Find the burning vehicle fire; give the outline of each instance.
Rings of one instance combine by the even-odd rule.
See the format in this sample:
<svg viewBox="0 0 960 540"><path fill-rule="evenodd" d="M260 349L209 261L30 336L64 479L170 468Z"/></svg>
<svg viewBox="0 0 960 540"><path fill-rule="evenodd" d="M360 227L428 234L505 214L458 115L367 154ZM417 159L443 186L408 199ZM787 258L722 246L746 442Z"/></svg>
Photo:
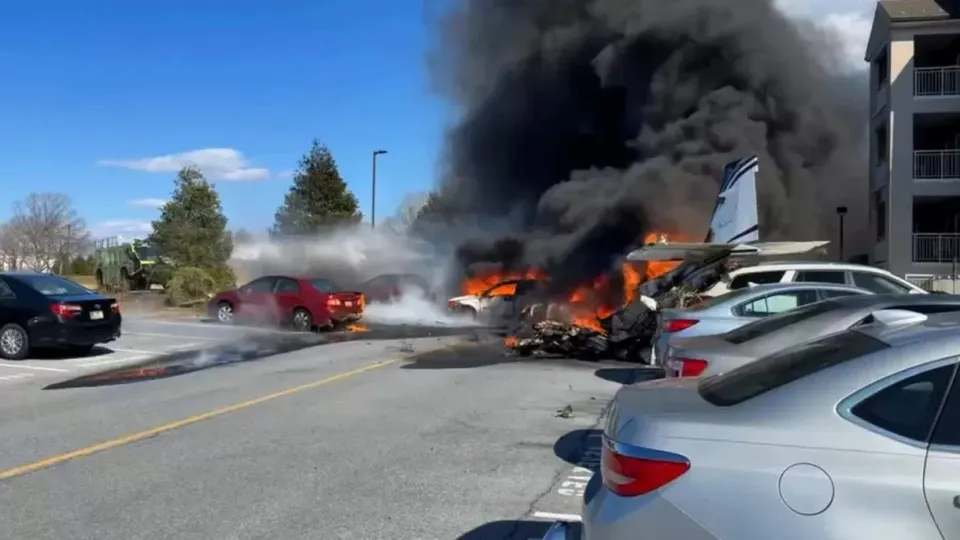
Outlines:
<svg viewBox="0 0 960 540"><path fill-rule="evenodd" d="M561 294L548 293L549 276L536 269L504 274L492 273L471 277L463 285L465 296L450 299L450 309L475 309L477 313L490 311L497 301L513 305L508 314L514 318L504 342L507 349L521 355L544 354L584 357L609 356L639 361L656 329L657 313L663 309L688 307L701 301L703 293L738 267L768 256L774 257L813 251L829 242L760 242L756 193L757 157L751 157L727 164L706 240L702 243L674 242L669 234L649 233L643 239L644 246L628 254L617 271L605 274ZM533 284L522 291L517 290L521 284Z"/></svg>

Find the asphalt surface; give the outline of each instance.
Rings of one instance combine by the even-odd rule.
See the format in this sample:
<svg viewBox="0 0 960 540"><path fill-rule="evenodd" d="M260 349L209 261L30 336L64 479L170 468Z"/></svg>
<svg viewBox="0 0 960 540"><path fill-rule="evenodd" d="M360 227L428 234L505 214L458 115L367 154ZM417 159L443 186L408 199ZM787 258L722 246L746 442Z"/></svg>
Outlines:
<svg viewBox="0 0 960 540"><path fill-rule="evenodd" d="M617 387L644 374L617 364L506 358L498 349L461 336L412 337L418 332L403 328L404 339L374 339L390 332L351 337L354 341L320 344L261 358L254 356L173 377L91 387L43 390L52 383L108 370L114 373L198 357L194 349L223 347L249 340L253 330L214 325L128 319L122 339L94 359L40 358L0 370L31 373L31 377L0 381L0 537L40 539L211 539L534 538L555 518L576 519L586 479L596 467L599 420Z"/></svg>

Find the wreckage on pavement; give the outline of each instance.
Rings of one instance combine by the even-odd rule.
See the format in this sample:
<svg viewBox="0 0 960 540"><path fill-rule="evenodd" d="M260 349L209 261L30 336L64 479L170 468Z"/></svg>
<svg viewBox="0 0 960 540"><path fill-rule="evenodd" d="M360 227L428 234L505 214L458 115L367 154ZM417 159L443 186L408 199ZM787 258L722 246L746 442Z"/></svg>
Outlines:
<svg viewBox="0 0 960 540"><path fill-rule="evenodd" d="M623 273L633 265L648 265L669 262L673 266L664 273L649 277L624 294L625 304L615 311L598 313L595 321L584 323L582 314L577 315L568 303L525 302L521 297L515 300L521 305L520 316L505 341L507 349L521 355L544 354L582 357L614 357L630 360L640 360L656 330L658 312L664 309L689 307L703 300L703 293L722 280L729 280L729 273L740 267L755 264L760 260L814 252L826 245L827 241L797 242L760 242L756 181L760 166L756 156L727 164L705 242L700 243L670 242L664 234L627 255Z"/></svg>

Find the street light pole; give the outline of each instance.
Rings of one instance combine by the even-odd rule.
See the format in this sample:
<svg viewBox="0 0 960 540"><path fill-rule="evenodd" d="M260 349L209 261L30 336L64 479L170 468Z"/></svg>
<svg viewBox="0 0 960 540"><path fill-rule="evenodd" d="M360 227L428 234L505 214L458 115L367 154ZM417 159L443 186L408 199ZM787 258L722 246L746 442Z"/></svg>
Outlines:
<svg viewBox="0 0 960 540"><path fill-rule="evenodd" d="M843 206L839 206L835 209L839 219L839 259L842 263L844 260L844 217L848 211L847 207Z"/></svg>
<svg viewBox="0 0 960 540"><path fill-rule="evenodd" d="M371 227L375 229L376 219L375 221L376 211L376 190L377 168L377 157L380 155L389 153L387 151L382 149L373 151L372 156L372 178L371 201Z"/></svg>

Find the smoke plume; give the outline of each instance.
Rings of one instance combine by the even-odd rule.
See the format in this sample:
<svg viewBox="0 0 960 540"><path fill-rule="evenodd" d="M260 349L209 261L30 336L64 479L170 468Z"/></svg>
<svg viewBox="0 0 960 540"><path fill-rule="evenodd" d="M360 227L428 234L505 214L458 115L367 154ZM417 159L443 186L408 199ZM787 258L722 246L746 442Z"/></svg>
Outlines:
<svg viewBox="0 0 960 540"><path fill-rule="evenodd" d="M867 219L865 138L867 85L860 76L841 75L838 40L811 25L789 20L768 0L464 0L441 20L439 42L430 62L438 89L458 107L459 118L447 136L444 174L436 198L415 224L420 231L468 231L471 237L457 252L465 267L479 263L546 268L550 274L577 280L606 270L647 232L667 232L698 242L705 234L725 163L754 153L760 157L761 235L767 240L836 240L836 205L848 206L846 245L854 247Z"/></svg>

